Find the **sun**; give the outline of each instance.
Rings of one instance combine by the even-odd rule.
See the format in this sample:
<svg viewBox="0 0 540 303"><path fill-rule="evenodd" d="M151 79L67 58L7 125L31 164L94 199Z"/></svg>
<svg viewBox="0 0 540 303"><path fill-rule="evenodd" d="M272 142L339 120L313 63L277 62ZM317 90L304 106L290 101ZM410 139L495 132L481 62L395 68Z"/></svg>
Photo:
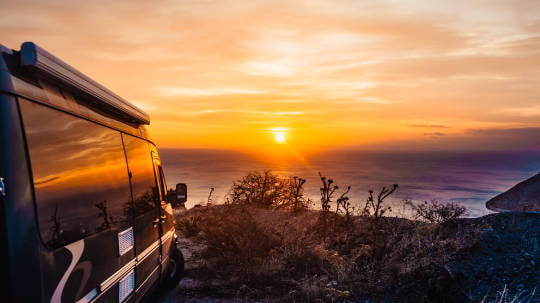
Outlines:
<svg viewBox="0 0 540 303"><path fill-rule="evenodd" d="M275 132L274 135L276 141L280 143L284 143L286 140L286 134L283 132Z"/></svg>
<svg viewBox="0 0 540 303"><path fill-rule="evenodd" d="M283 127L277 127L269 129L270 133L273 134L275 141L279 143L284 143L286 142L288 129Z"/></svg>

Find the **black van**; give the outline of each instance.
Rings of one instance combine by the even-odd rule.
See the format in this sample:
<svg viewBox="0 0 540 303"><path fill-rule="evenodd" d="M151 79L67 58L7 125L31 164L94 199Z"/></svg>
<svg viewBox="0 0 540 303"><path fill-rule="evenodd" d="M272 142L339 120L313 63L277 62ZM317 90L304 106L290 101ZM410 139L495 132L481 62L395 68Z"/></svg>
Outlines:
<svg viewBox="0 0 540 303"><path fill-rule="evenodd" d="M149 138L144 125L149 124L149 116L139 109L33 43L25 42L17 52L0 46L0 302L140 302L157 286L168 287L177 285L183 270L183 258L176 246L176 238L171 204L167 202L167 189L159 156L156 147ZM185 199L186 192L178 192L176 198ZM185 185L179 184L178 188L185 191Z"/></svg>

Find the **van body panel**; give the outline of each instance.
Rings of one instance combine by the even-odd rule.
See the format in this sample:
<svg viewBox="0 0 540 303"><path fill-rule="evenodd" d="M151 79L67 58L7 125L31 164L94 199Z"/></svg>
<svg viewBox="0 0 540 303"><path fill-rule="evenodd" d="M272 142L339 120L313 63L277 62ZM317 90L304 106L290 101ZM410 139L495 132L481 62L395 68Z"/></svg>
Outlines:
<svg viewBox="0 0 540 303"><path fill-rule="evenodd" d="M39 233L36 226L35 212L33 202L33 196L31 180L23 131L19 117L19 112L15 96L0 93L0 137L1 143L0 176L4 178L6 186L6 196L0 198L4 213L4 217L0 219L0 224L4 224L7 235L7 247L3 253L8 255L2 260L8 260L8 266L2 268L9 268L9 274L2 277L9 277L10 295L21 302L40 302L42 297L41 288L39 254L40 246ZM0 77L5 79L5 73L1 72Z"/></svg>
<svg viewBox="0 0 540 303"><path fill-rule="evenodd" d="M133 209L135 237L135 252L139 261L135 274L135 287L138 293L144 293L160 276L160 260L162 256L159 227L160 223L159 218L159 208L157 202L158 193L154 176L151 154L151 144L139 138L128 135L122 135L128 167L132 192Z"/></svg>
<svg viewBox="0 0 540 303"><path fill-rule="evenodd" d="M112 280L106 287L101 288L101 285L126 265L130 264L132 271L135 267L133 250L119 257L117 254L118 249L116 243L117 231L111 230L70 244L53 251L45 251L42 257L44 261L42 272L44 284L44 293L45 302L54 302L56 298L55 295L61 294L62 302L74 302L85 297L94 291L98 294L100 293L115 292L113 288L116 284L123 276L119 275L116 279ZM61 283L65 275L66 277L65 282ZM80 254L77 253L77 248L81 250ZM116 298L118 294L114 294Z"/></svg>
<svg viewBox="0 0 540 303"><path fill-rule="evenodd" d="M153 193L155 186L149 143L141 138L123 135L119 132L20 97L19 103L26 132L34 178L38 216L38 224L44 245L52 251L44 251L42 272L46 302L58 302L60 294L63 301L72 302L83 298L97 289L101 292L106 292L129 272L137 270L137 287L145 283L152 285L159 277L159 260L161 256L158 227L154 222L158 216L158 211ZM132 243L124 253L119 251L120 235L130 231ZM142 196L133 202L132 193ZM105 183L111 188L102 187Z"/></svg>
<svg viewBox="0 0 540 303"><path fill-rule="evenodd" d="M8 160L7 151L8 141L11 136L9 134L9 128L7 118L9 115L8 102L13 102L13 98L14 97L0 93L0 177L5 178L7 171L7 158ZM10 284L10 271L9 254L7 249L0 249L0 301L8 301L11 293ZM9 89L12 87L7 66L3 58L4 54L8 55L12 52L0 44L0 90L5 89ZM6 198L2 195L0 195L0 247L8 248L8 234L6 222L6 211L4 207Z"/></svg>
<svg viewBox="0 0 540 303"><path fill-rule="evenodd" d="M163 251L169 251L173 242L173 236L175 228L174 215L170 203L166 203L167 191L167 187L160 158L156 148L154 145L150 146L154 168L155 181L158 186L159 199L160 203L159 212L161 224L160 225L161 246ZM162 273L167 269L165 265L169 261L167 254L165 254L161 261L162 265Z"/></svg>

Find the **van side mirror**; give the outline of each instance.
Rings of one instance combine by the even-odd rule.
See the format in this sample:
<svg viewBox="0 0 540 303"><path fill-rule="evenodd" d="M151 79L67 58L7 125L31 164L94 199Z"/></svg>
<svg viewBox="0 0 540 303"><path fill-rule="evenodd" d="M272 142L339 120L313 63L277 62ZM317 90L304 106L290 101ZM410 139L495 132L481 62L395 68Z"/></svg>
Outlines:
<svg viewBox="0 0 540 303"><path fill-rule="evenodd" d="M168 190L167 194L168 202L169 202L174 206L180 206L184 204L187 200L187 185L183 183L180 183L176 184L176 189L172 189Z"/></svg>

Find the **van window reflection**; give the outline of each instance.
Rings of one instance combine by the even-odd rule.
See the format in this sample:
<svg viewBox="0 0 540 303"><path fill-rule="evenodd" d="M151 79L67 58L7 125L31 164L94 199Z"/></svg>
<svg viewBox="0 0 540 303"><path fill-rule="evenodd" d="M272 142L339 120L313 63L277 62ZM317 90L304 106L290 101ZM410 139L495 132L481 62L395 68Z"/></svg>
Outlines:
<svg viewBox="0 0 540 303"><path fill-rule="evenodd" d="M154 173L153 164L151 158L151 151L148 143L141 139L127 135L123 135L123 139L127 157L129 170L131 174L131 185L133 196L133 211L135 216L141 215L155 209L158 195Z"/></svg>
<svg viewBox="0 0 540 303"><path fill-rule="evenodd" d="M157 206L158 190L154 173L154 168L151 155L151 151L149 143L141 139L128 135L123 134L122 136L126 153L133 195L133 202L131 212L134 217L135 244L135 250L136 254L142 253L146 247L151 245L159 238L159 233L155 223L159 215Z"/></svg>
<svg viewBox="0 0 540 303"><path fill-rule="evenodd" d="M54 248L67 244L101 231L120 228L128 225L130 202L130 189L126 162L120 133L102 126L21 98L20 104L32 168L40 232L47 247Z"/></svg>

